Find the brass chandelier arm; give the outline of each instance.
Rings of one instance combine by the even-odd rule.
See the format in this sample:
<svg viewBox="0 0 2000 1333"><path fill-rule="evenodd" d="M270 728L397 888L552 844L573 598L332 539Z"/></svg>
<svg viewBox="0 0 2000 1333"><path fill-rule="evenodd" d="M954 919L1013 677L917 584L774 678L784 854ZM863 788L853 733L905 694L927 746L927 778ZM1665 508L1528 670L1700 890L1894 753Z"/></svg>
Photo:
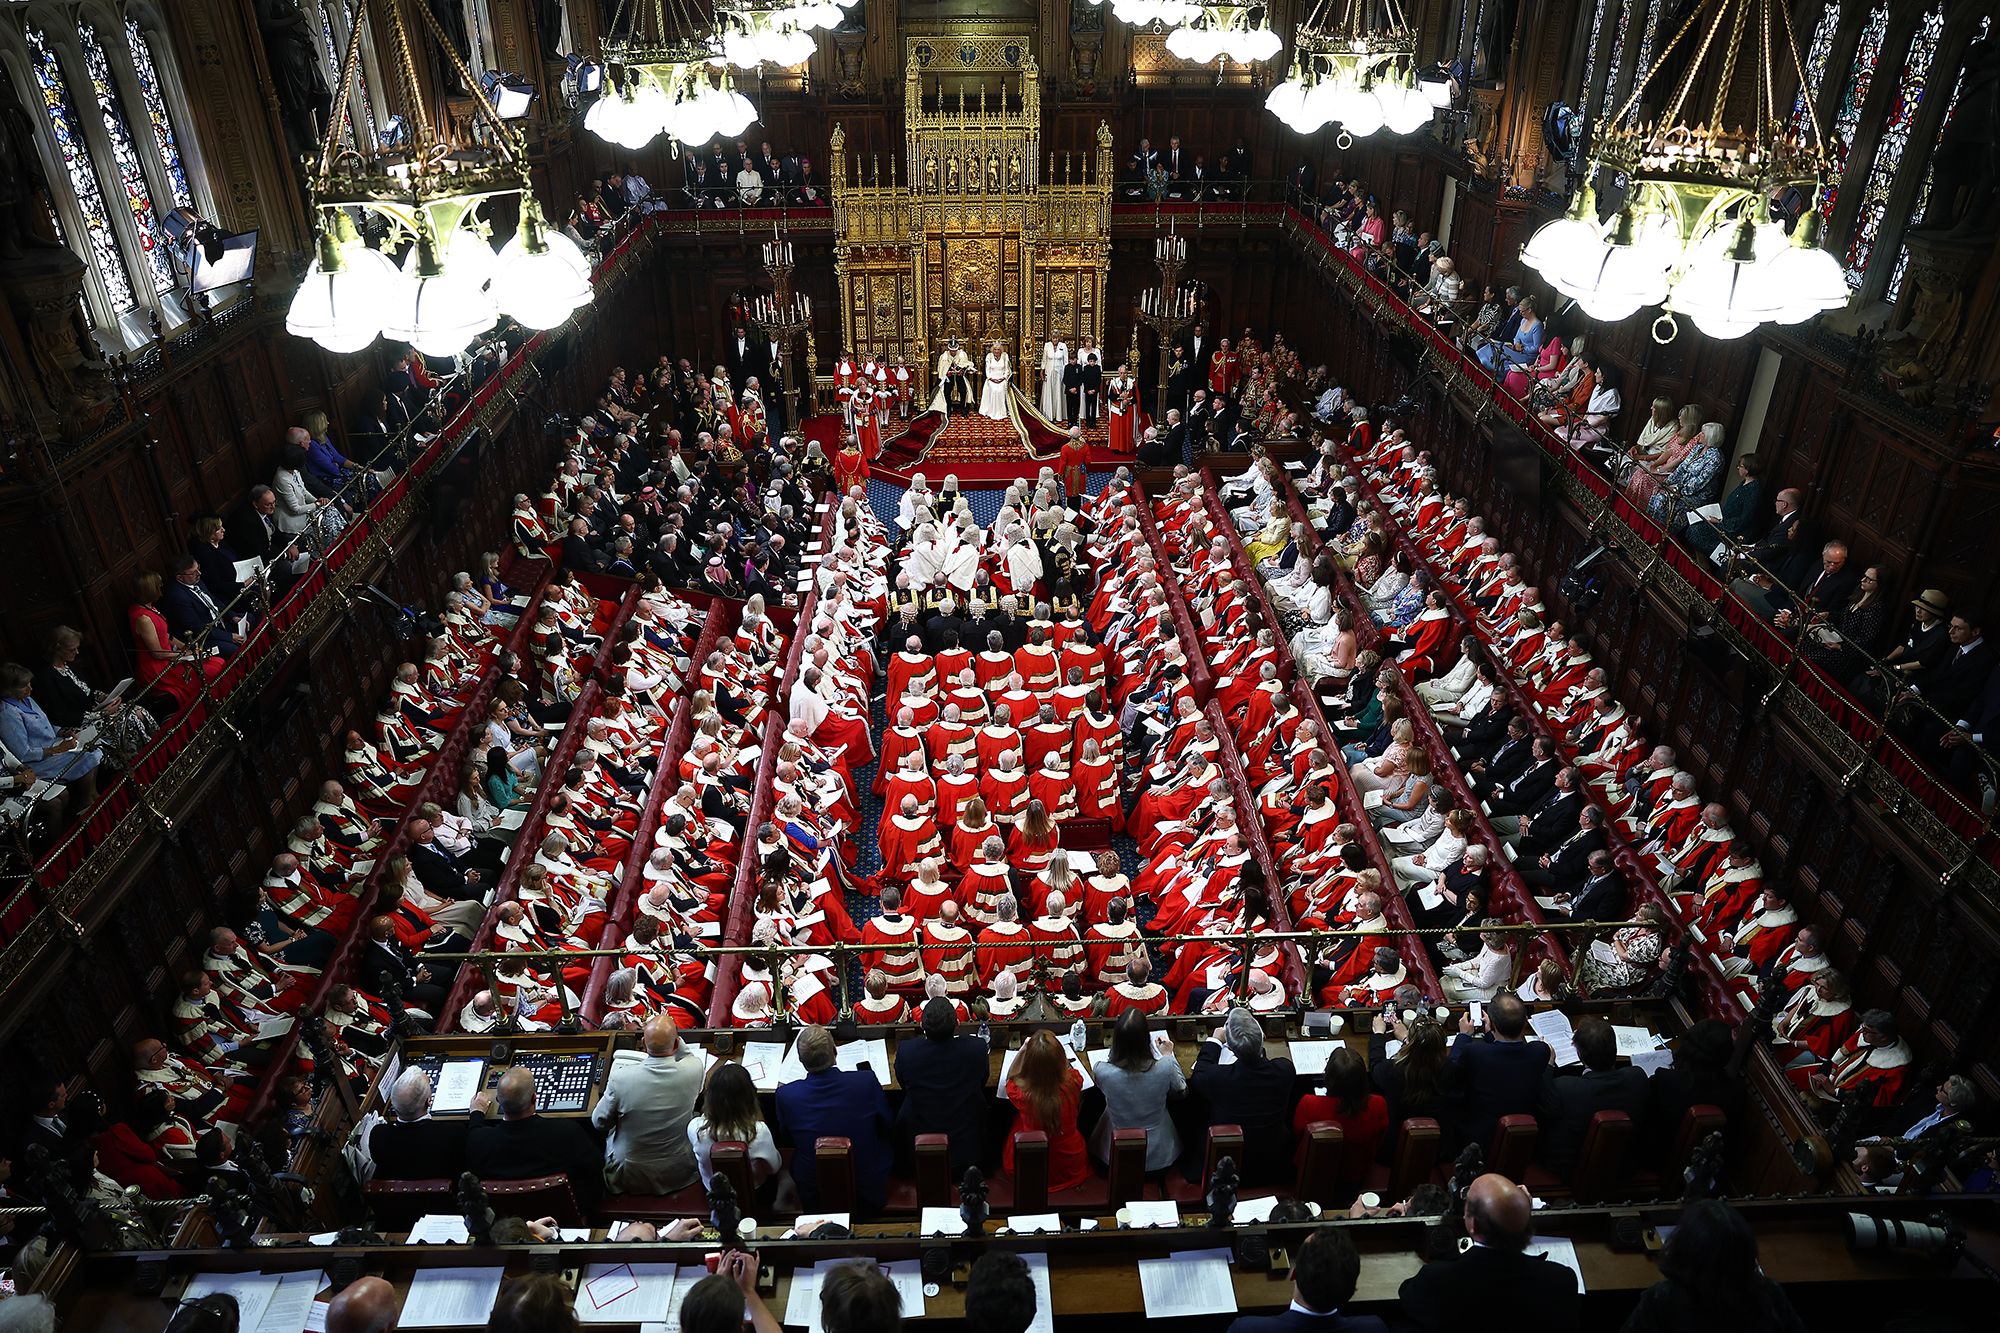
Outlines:
<svg viewBox="0 0 2000 1333"><path fill-rule="evenodd" d="M355 0L354 11L349 14L350 30L348 42L343 58L336 96L337 113L329 116L326 134L322 144L320 161L314 180L315 189L325 180L340 152L340 133L350 123L349 110L353 91L357 81L361 56L362 10L366 0Z"/></svg>
<svg viewBox="0 0 2000 1333"><path fill-rule="evenodd" d="M1744 30L1752 7L1750 0L1737 0L1734 9L1734 21L1724 53L1724 62L1720 77L1716 82L1707 123L1711 128L1722 129L1726 99L1734 82L1738 60L1741 53Z"/></svg>
<svg viewBox="0 0 2000 1333"><path fill-rule="evenodd" d="M417 9L425 26L445 55L451 67L472 96L477 114L485 121L496 136L496 148L504 162L517 165L522 161L521 144L514 131L493 107L484 90L444 33L438 21L426 5L418 5ZM408 50L406 40L403 49ZM414 77L413 65L410 73Z"/></svg>

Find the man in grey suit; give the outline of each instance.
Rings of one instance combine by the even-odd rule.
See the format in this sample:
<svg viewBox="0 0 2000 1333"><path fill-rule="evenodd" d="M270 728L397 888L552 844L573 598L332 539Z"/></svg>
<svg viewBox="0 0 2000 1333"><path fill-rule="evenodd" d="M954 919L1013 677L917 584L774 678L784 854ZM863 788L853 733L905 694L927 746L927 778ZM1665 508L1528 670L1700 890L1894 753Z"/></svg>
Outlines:
<svg viewBox="0 0 2000 1333"><path fill-rule="evenodd" d="M682 1044L672 1019L660 1014L647 1021L642 1038L643 1060L617 1062L591 1117L593 1124L607 1135L604 1170L606 1189L613 1193L668 1194L686 1187L697 1178L696 1162L687 1129L703 1083L700 1054Z"/></svg>

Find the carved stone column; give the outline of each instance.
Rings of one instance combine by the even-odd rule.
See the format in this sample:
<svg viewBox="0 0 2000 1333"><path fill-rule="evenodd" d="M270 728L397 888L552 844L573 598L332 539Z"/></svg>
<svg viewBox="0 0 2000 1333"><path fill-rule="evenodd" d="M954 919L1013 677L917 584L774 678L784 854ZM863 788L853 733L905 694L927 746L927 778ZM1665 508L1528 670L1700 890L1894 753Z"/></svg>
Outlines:
<svg viewBox="0 0 2000 1333"><path fill-rule="evenodd" d="M75 435L85 432L112 398L104 364L96 355L93 341L82 324L78 303L86 271L85 263L66 247L32 249L0 264L0 285L19 338L21 360L14 366L25 400L19 407L46 433Z"/></svg>

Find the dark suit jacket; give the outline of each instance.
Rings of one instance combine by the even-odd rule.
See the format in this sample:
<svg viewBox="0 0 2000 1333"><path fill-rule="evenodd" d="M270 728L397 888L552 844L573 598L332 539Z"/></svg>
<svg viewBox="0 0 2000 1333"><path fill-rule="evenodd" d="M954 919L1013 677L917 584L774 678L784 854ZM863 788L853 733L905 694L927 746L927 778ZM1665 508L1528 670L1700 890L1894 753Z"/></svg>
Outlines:
<svg viewBox="0 0 2000 1333"><path fill-rule="evenodd" d="M1621 872L1614 868L1612 872L1598 879L1584 881L1580 891L1575 891L1569 918L1580 921L1621 921L1627 919L1630 909L1630 897L1629 888Z"/></svg>
<svg viewBox="0 0 2000 1333"><path fill-rule="evenodd" d="M242 559L258 558L268 562L282 553L292 539L288 534L274 528L267 531L263 519L246 500L230 512L225 521L225 543Z"/></svg>
<svg viewBox="0 0 2000 1333"><path fill-rule="evenodd" d="M1451 1057L1457 1063L1466 1101L1461 1116L1462 1137L1487 1148L1499 1118L1514 1114L1536 1114L1541 1104L1545 1076L1551 1057L1549 1046L1539 1041L1502 1042L1479 1036L1459 1035L1451 1049Z"/></svg>
<svg viewBox="0 0 2000 1333"><path fill-rule="evenodd" d="M1959 644L1948 644L1947 654L1935 668L1917 674L1916 683L1923 698L1942 714L1955 721L1968 715L1994 668L1996 653L1991 639L1983 639L1968 651L1961 651Z"/></svg>
<svg viewBox="0 0 2000 1333"><path fill-rule="evenodd" d="M1490 757L1507 743L1507 728L1515 713L1513 706L1505 697L1496 693L1494 701L1484 710L1469 721L1457 748L1461 757L1468 762L1485 757Z"/></svg>
<svg viewBox="0 0 2000 1333"><path fill-rule="evenodd" d="M1580 1293L1574 1272L1548 1259L1477 1246L1454 1259L1427 1263L1398 1290L1402 1311L1423 1333L1459 1333L1470 1328L1482 1333L1562 1333L1580 1328Z"/></svg>
<svg viewBox="0 0 2000 1333"><path fill-rule="evenodd" d="M160 600L160 609L165 616L174 635L186 642L204 642L212 645L228 638L226 615L225 625L212 628L211 613L189 586L176 580L165 584ZM217 610L226 610L220 598L216 598Z"/></svg>
<svg viewBox="0 0 2000 1333"><path fill-rule="evenodd" d="M1565 793L1552 786L1523 821L1521 838L1517 850L1524 855L1539 855L1556 847L1578 829L1583 800L1582 793L1574 788Z"/></svg>
<svg viewBox="0 0 2000 1333"><path fill-rule="evenodd" d="M1486 768L1472 779L1476 788L1494 793L1526 772L1532 759L1532 739L1527 737L1517 740L1505 734L1506 723L1502 723L1500 736L1482 756L1468 746L1464 756L1468 762L1484 757Z"/></svg>
<svg viewBox="0 0 2000 1333"><path fill-rule="evenodd" d="M220 604L226 605L235 598L240 586L235 576L234 567L239 558L226 539L219 545L200 540L190 543L190 553L199 565L203 583Z"/></svg>
<svg viewBox="0 0 2000 1333"><path fill-rule="evenodd" d="M1523 815L1554 789L1555 778L1561 766L1554 758L1538 763L1533 763L1521 774L1497 789L1489 804L1489 813L1496 815Z"/></svg>
<svg viewBox="0 0 2000 1333"><path fill-rule="evenodd" d="M603 1145L584 1119L550 1118L538 1114L512 1121L477 1118L470 1127L465 1146L465 1168L484 1179L519 1180L558 1174L566 1174L580 1207L588 1214L603 1192Z"/></svg>
<svg viewBox="0 0 2000 1333"><path fill-rule="evenodd" d="M92 696L88 690L80 689L47 662L36 667L33 672L33 698L56 727L80 727L90 707Z"/></svg>
<svg viewBox="0 0 2000 1333"><path fill-rule="evenodd" d="M1565 1175L1574 1168L1592 1115L1601 1110L1621 1110L1633 1118L1636 1133L1643 1133L1643 1121L1648 1098L1647 1079L1643 1071L1629 1065L1611 1069L1549 1076L1539 1116L1538 1155L1548 1169Z"/></svg>
<svg viewBox="0 0 2000 1333"><path fill-rule="evenodd" d="M851 1140L858 1202L862 1212L880 1212L886 1196L886 1183L894 1162L889 1137L891 1122L886 1096L874 1072L844 1071L836 1068L818 1071L777 1089L775 1131L782 1145L793 1147L792 1173L806 1208L819 1207L815 1152L815 1140L829 1135Z"/></svg>
<svg viewBox="0 0 2000 1333"><path fill-rule="evenodd" d="M392 936L388 941L369 941L362 946L355 964L362 986L370 995L379 996L384 993L383 977L394 976L403 989L407 998L417 964L407 949Z"/></svg>
<svg viewBox="0 0 2000 1333"><path fill-rule="evenodd" d="M958 1035L944 1042L927 1038L907 1039L897 1044L894 1073L903 1091L903 1102L896 1121L899 1134L909 1140L923 1133L947 1133L950 1138L950 1163L953 1179L960 1179L967 1168L980 1164L984 1149L989 1098L987 1091L988 1044L975 1035Z"/></svg>
<svg viewBox="0 0 2000 1333"><path fill-rule="evenodd" d="M368 1148L379 1178L394 1180L456 1178L464 1168L467 1141L472 1126L470 1120L428 1118L411 1124L390 1120L377 1125L369 1137Z"/></svg>
<svg viewBox="0 0 2000 1333"><path fill-rule="evenodd" d="M411 842L406 850L413 872L427 891L436 896L462 900L481 896L466 883L464 866L435 844Z"/></svg>
<svg viewBox="0 0 2000 1333"><path fill-rule="evenodd" d="M1265 1058L1220 1065L1221 1046L1213 1041L1203 1041L1188 1079L1192 1091L1208 1105L1207 1125L1236 1124L1244 1131L1246 1161L1241 1175L1244 1183L1268 1183L1286 1178L1291 1169L1292 1147L1291 1117L1296 1071L1289 1058Z"/></svg>
<svg viewBox="0 0 2000 1333"><path fill-rule="evenodd" d="M1387 1326L1380 1317L1372 1315L1343 1315L1337 1311L1326 1314L1306 1314L1289 1308L1276 1315L1241 1315L1229 1325L1227 1333L1386 1333Z"/></svg>
<svg viewBox="0 0 2000 1333"><path fill-rule="evenodd" d="M1593 830L1575 830L1552 848L1543 849L1551 856L1551 863L1547 870L1552 885L1557 891L1574 893L1587 881L1589 856L1606 846L1606 837L1601 827Z"/></svg>

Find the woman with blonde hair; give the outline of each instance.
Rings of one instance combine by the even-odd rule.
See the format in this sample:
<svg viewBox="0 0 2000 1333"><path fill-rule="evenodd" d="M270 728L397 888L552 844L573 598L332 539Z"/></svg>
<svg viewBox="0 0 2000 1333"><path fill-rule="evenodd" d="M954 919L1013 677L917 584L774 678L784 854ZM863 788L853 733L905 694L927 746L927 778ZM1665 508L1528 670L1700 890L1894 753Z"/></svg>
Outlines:
<svg viewBox="0 0 2000 1333"><path fill-rule="evenodd" d="M1379 756L1354 763L1350 771L1357 795L1364 796L1371 791L1384 791L1402 786L1414 742L1414 726L1407 717L1396 716L1389 724L1389 743ZM1384 699L1385 720L1389 704L1396 700Z"/></svg>
<svg viewBox="0 0 2000 1333"><path fill-rule="evenodd" d="M1048 1137L1048 1190L1052 1193L1077 1188L1088 1182L1091 1176L1085 1144L1077 1125L1083 1082L1056 1037L1045 1029L1035 1031L1021 1048L1002 1093L1015 1110L1018 1129L1040 1131ZM1002 1170L1011 1176L1016 1166L1013 1136L1009 1134L1004 1141Z"/></svg>

